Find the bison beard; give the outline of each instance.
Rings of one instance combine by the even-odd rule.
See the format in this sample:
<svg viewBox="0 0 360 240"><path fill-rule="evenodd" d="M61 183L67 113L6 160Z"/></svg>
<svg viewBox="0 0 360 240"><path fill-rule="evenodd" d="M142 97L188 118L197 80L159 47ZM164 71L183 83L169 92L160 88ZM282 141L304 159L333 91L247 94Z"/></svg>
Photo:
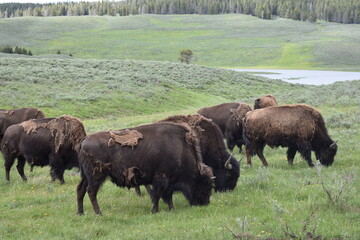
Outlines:
<svg viewBox="0 0 360 240"><path fill-rule="evenodd" d="M81 149L79 153L79 160L81 172L81 180L77 187L77 192L78 214L83 214L83 199L87 191L91 202L96 215L101 213L97 200L97 192L108 176L118 187L134 187L146 184L152 184L153 188L151 192L151 197L153 205L151 210L153 214L159 211L158 207L158 203L161 197L171 210L173 207L172 196L174 191L181 191L188 200L191 205L207 205L210 199L212 184L212 172L211 168L202 163L201 156L198 151L197 141L189 143L186 137L188 130L182 126L171 123L155 123L134 128L129 130L135 130L140 133L143 137L136 146L132 147L115 144L109 147L108 142L111 136L108 132L101 132L90 135L85 138L81 145Z"/></svg>
<svg viewBox="0 0 360 240"><path fill-rule="evenodd" d="M243 132L244 138L247 142L246 147L247 163L251 165L251 155L257 154L266 167L268 164L263 154L263 151L266 144L272 147L282 146L283 147L288 147L287 156L289 164L293 164L293 160L297 150L307 162L309 166L314 166L311 157L311 150L315 151L315 155L321 164L328 166L332 164L337 151L337 145L328 135L324 120L319 112L312 107L304 104L298 104L296 105L290 105L278 106L255 110L247 113L244 122L244 128Z"/></svg>
<svg viewBox="0 0 360 240"><path fill-rule="evenodd" d="M50 165L51 169L51 175L52 181L59 179L61 183L64 183L63 174L65 170L74 167L78 167L77 152L81 141L86 135L84 128L79 119L69 116L62 116L58 118L48 118L35 120L31 120L18 124L10 126L5 133L1 147L5 160L6 180L10 182L10 170L16 158L18 159L17 170L24 181L28 180L24 173L24 166L26 161L32 166L41 166Z"/></svg>

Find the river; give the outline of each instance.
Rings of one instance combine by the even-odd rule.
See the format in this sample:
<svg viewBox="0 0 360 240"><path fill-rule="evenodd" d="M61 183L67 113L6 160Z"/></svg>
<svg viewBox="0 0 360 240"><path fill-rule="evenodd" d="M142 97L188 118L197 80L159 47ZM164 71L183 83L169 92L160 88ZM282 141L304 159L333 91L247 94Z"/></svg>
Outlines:
<svg viewBox="0 0 360 240"><path fill-rule="evenodd" d="M236 71L249 72L255 75L262 76L272 79L279 79L290 83L294 83L312 85L316 85L331 84L338 81L360 80L360 72L331 71L309 70L293 70L271 69L231 69Z"/></svg>

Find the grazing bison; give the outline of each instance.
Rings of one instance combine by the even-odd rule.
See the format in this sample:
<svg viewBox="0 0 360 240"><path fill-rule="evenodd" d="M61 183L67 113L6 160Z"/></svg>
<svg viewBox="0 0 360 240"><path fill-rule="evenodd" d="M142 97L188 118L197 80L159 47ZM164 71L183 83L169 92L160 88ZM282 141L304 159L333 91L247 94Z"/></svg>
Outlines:
<svg viewBox="0 0 360 240"><path fill-rule="evenodd" d="M226 128L227 123L229 118L231 118L231 113L230 109L236 109L240 106L238 102L231 102L229 103L225 103L209 107L207 107L200 109L197 113L207 118L211 119L214 123L218 125L221 130L222 133L225 134Z"/></svg>
<svg viewBox="0 0 360 240"><path fill-rule="evenodd" d="M161 197L168 206L170 211L173 207L172 196L174 191L181 191L185 196L191 205L209 205L213 180L212 169L202 162L198 140L186 126L170 123L154 123L125 130L101 132L90 135L83 140L79 154L79 160L81 172L81 180L77 187L78 214L83 214L83 198L87 191L94 210L96 214L101 214L97 199L97 192L108 176L118 187L134 187L142 185L151 184L153 188L150 193L153 205L151 210L153 214L159 211L158 204Z"/></svg>
<svg viewBox="0 0 360 240"><path fill-rule="evenodd" d="M315 151L316 157L322 164L328 166L332 164L337 151L337 145L328 135L324 120L319 112L312 107L304 104L295 104L291 105L278 106L255 110L247 113L244 122L244 138L247 142L246 147L247 163L251 165L251 155L256 153L266 167L268 164L263 154L263 150L266 144L272 147L282 146L283 147L288 147L287 153L287 157L289 164L293 164L293 159L298 150L310 167L314 165L311 159L311 151Z"/></svg>
<svg viewBox="0 0 360 240"><path fill-rule="evenodd" d="M214 123L218 125L224 137L227 141L227 146L231 152L236 145L238 146L240 153L242 148L243 143L241 131L238 130L241 128L241 121L240 116L251 110L250 106L244 103L238 102L232 102L230 103L225 103L210 107L203 108L198 111L198 113L207 118L211 119Z"/></svg>
<svg viewBox="0 0 360 240"><path fill-rule="evenodd" d="M267 95L256 99L254 105L254 110L268 107L272 106L276 106L278 105L276 99L273 95Z"/></svg>
<svg viewBox="0 0 360 240"><path fill-rule="evenodd" d="M248 104L244 103L239 103L239 105L237 109L231 109L230 108L231 116L228 120L226 127L225 134L226 141L227 143L227 147L232 151L235 146L236 145L239 149L241 153L242 150L242 145L245 145L245 143L242 136L242 130L243 118L245 117L246 113L252 110L250 106Z"/></svg>
<svg viewBox="0 0 360 240"><path fill-rule="evenodd" d="M238 161L229 154L226 149L221 132L218 126L209 119L197 114L187 116L183 115L173 116L160 121L161 122L172 122L178 124L184 124L190 127L193 133L199 138L202 157L204 163L212 168L215 177L215 191L224 191L233 190L236 186L240 173L239 165Z"/></svg>
<svg viewBox="0 0 360 240"><path fill-rule="evenodd" d="M81 141L86 135L83 125L78 118L68 116L62 116L58 118L47 118L34 120L29 120L19 124L12 125L6 130L1 147L5 160L6 180L10 182L10 170L16 158L18 159L17 169L24 182L27 179L24 173L24 166L26 161L32 166L41 166L50 165L51 169L51 177L53 182L58 178L62 184L64 181L63 174L65 169L70 169L73 167L78 167L77 151Z"/></svg>
<svg viewBox="0 0 360 240"><path fill-rule="evenodd" d="M15 124L32 119L40 119L45 117L43 113L43 112L36 108L20 108L22 109L17 109L9 110L1 109L0 112L0 144L1 142L4 134L7 128L12 125Z"/></svg>

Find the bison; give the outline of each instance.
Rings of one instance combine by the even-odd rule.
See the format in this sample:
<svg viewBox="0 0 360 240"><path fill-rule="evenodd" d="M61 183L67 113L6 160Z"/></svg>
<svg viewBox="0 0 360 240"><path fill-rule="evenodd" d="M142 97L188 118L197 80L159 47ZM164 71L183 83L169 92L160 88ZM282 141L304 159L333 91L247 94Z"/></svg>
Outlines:
<svg viewBox="0 0 360 240"><path fill-rule="evenodd" d="M213 176L211 168L204 164L201 157L199 142L188 127L171 123L155 123L124 130L99 132L88 136L83 140L79 154L79 159L81 174L81 179L77 187L77 194L78 214L83 214L83 199L87 190L95 214L101 214L97 199L97 192L108 176L119 187L133 187L150 184L154 187L151 192L152 206L151 213L159 212L158 203L161 197L168 206L170 211L173 207L172 195L174 191L181 191L185 196L191 205L209 205L213 182Z"/></svg>
<svg viewBox="0 0 360 240"><path fill-rule="evenodd" d="M7 128L12 125L15 124L32 119L40 119L45 117L43 112L36 108L20 108L22 109L17 109L9 110L1 109L0 112L0 144L1 142L4 134Z"/></svg>
<svg viewBox="0 0 360 240"><path fill-rule="evenodd" d="M252 110L250 106L248 104L244 103L239 103L239 105L237 109L230 109L231 115L226 125L225 136L228 148L232 151L235 146L237 146L238 147L240 152L242 151L242 145L246 145L242 137L242 123L246 113Z"/></svg>
<svg viewBox="0 0 360 240"><path fill-rule="evenodd" d="M311 159L311 151L315 152L316 157L323 165L328 166L332 164L337 151L337 144L329 137L322 115L314 108L304 104L296 104L292 105L277 106L254 110L246 114L243 125L244 129L243 134L246 141L246 147L247 163L251 165L251 155L257 154L266 167L268 164L263 154L263 151L266 144L272 147L282 146L283 147L288 147L287 154L288 163L292 165L295 154L298 150L302 156L307 162L310 167L314 165Z"/></svg>
<svg viewBox="0 0 360 240"><path fill-rule="evenodd" d="M210 107L202 108L197 112L207 118L211 119L214 123L218 125L223 135L226 140L227 146L230 151L232 151L236 144L237 148L238 146L240 153L242 150L242 146L244 142L242 138L242 119L247 111L251 111L251 107L248 104L240 102L232 102L228 103L225 103Z"/></svg>
<svg viewBox="0 0 360 240"><path fill-rule="evenodd" d="M218 126L210 120L198 114L185 116L183 115L173 116L160 121L163 122L171 122L189 125L192 130L199 138L202 157L204 163L212 168L215 178L214 187L215 191L224 191L233 190L236 186L240 173L239 162L226 151L226 149L221 132Z"/></svg>
<svg viewBox="0 0 360 240"><path fill-rule="evenodd" d="M32 166L41 166L50 165L51 169L50 173L52 181L59 179L62 184L64 183L63 173L65 169L70 169L73 167L78 167L77 151L81 141L86 135L83 125L78 118L64 115L58 118L46 118L26 121L20 124L11 125L6 131L1 146L5 161L6 180L10 183L10 170L16 158L18 159L17 169L24 182L27 180L23 170L26 161Z"/></svg>
<svg viewBox="0 0 360 240"><path fill-rule="evenodd" d="M273 95L267 95L256 99L254 105L254 110L268 107L272 106L276 106L278 105L276 99Z"/></svg>

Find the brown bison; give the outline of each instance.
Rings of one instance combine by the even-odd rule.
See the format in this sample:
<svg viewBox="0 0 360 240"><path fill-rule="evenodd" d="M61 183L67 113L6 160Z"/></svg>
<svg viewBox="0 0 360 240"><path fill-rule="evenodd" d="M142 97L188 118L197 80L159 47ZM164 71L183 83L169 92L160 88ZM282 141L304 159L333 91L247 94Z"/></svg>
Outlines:
<svg viewBox="0 0 360 240"><path fill-rule="evenodd" d="M311 159L311 151L315 152L317 158L321 164L328 166L332 164L337 151L337 144L328 135L324 120L321 115L317 110L310 106L301 104L278 106L255 110L247 113L244 122L244 128L243 132L244 138L247 142L246 147L247 163L251 165L251 155L256 153L266 167L268 164L263 154L263 150L266 144L272 147L282 146L283 147L288 147L287 153L287 157L289 164L293 164L293 159L298 150L310 167L314 165Z"/></svg>
<svg viewBox="0 0 360 240"><path fill-rule="evenodd" d="M67 116L62 116L58 118L48 118L33 120L29 120L19 124L11 125L6 131L1 146L5 161L6 179L9 183L10 179L10 170L16 158L18 158L17 169L24 182L27 180L23 170L26 161L32 166L41 166L50 165L51 169L51 175L52 181L59 179L61 183L64 183L63 173L65 169L70 169L73 167L78 167L77 151L81 141L86 135L83 125L78 118Z"/></svg>
<svg viewBox="0 0 360 240"><path fill-rule="evenodd" d="M118 187L134 187L149 184L154 186L150 193L153 205L151 210L153 214L159 211L158 204L161 197L168 206L170 211L173 207L172 195L174 191L181 191L185 196L191 205L209 205L213 180L212 169L202 162L198 140L186 126L170 123L155 123L124 130L100 132L88 136L83 140L79 154L79 160L81 172L81 180L77 187L78 214L83 214L83 198L87 191L94 210L96 214L101 214L97 199L97 192L108 176Z"/></svg>
<svg viewBox="0 0 360 240"><path fill-rule="evenodd" d="M7 128L12 125L15 124L32 119L40 119L45 117L43 113L43 112L36 108L23 108L19 109L7 110L1 109L0 112L0 144L1 142L4 134Z"/></svg>
<svg viewBox="0 0 360 240"><path fill-rule="evenodd" d="M229 118L226 126L225 135L226 140L228 148L232 151L235 146L237 146L241 153L242 147L242 145L246 145L242 137L242 131L243 127L242 126L244 116L245 117L246 113L252 110L250 106L248 104L244 103L239 103L239 105L237 109L230 109L231 115L231 117Z"/></svg>
<svg viewBox="0 0 360 240"><path fill-rule="evenodd" d="M254 109L259 109L268 107L272 106L276 106L278 105L276 99L273 95L267 95L256 99L254 105Z"/></svg>
<svg viewBox="0 0 360 240"><path fill-rule="evenodd" d="M227 141L227 146L231 152L235 146L235 145L239 147L240 152L244 143L242 139L242 128L241 126L242 122L241 118L246 112L251 110L250 106L244 103L238 102L232 102L230 103L225 103L210 107L203 108L198 111L198 113L207 118L211 119L214 123L218 125L224 137Z"/></svg>
<svg viewBox="0 0 360 240"><path fill-rule="evenodd" d="M185 116L183 115L173 116L163 120L160 122L171 122L188 125L198 137L200 141L200 146L203 162L212 168L215 177L215 191L225 191L232 190L236 187L237 181L240 175L239 162L228 153L225 146L221 132L218 126L208 119L198 114Z"/></svg>

